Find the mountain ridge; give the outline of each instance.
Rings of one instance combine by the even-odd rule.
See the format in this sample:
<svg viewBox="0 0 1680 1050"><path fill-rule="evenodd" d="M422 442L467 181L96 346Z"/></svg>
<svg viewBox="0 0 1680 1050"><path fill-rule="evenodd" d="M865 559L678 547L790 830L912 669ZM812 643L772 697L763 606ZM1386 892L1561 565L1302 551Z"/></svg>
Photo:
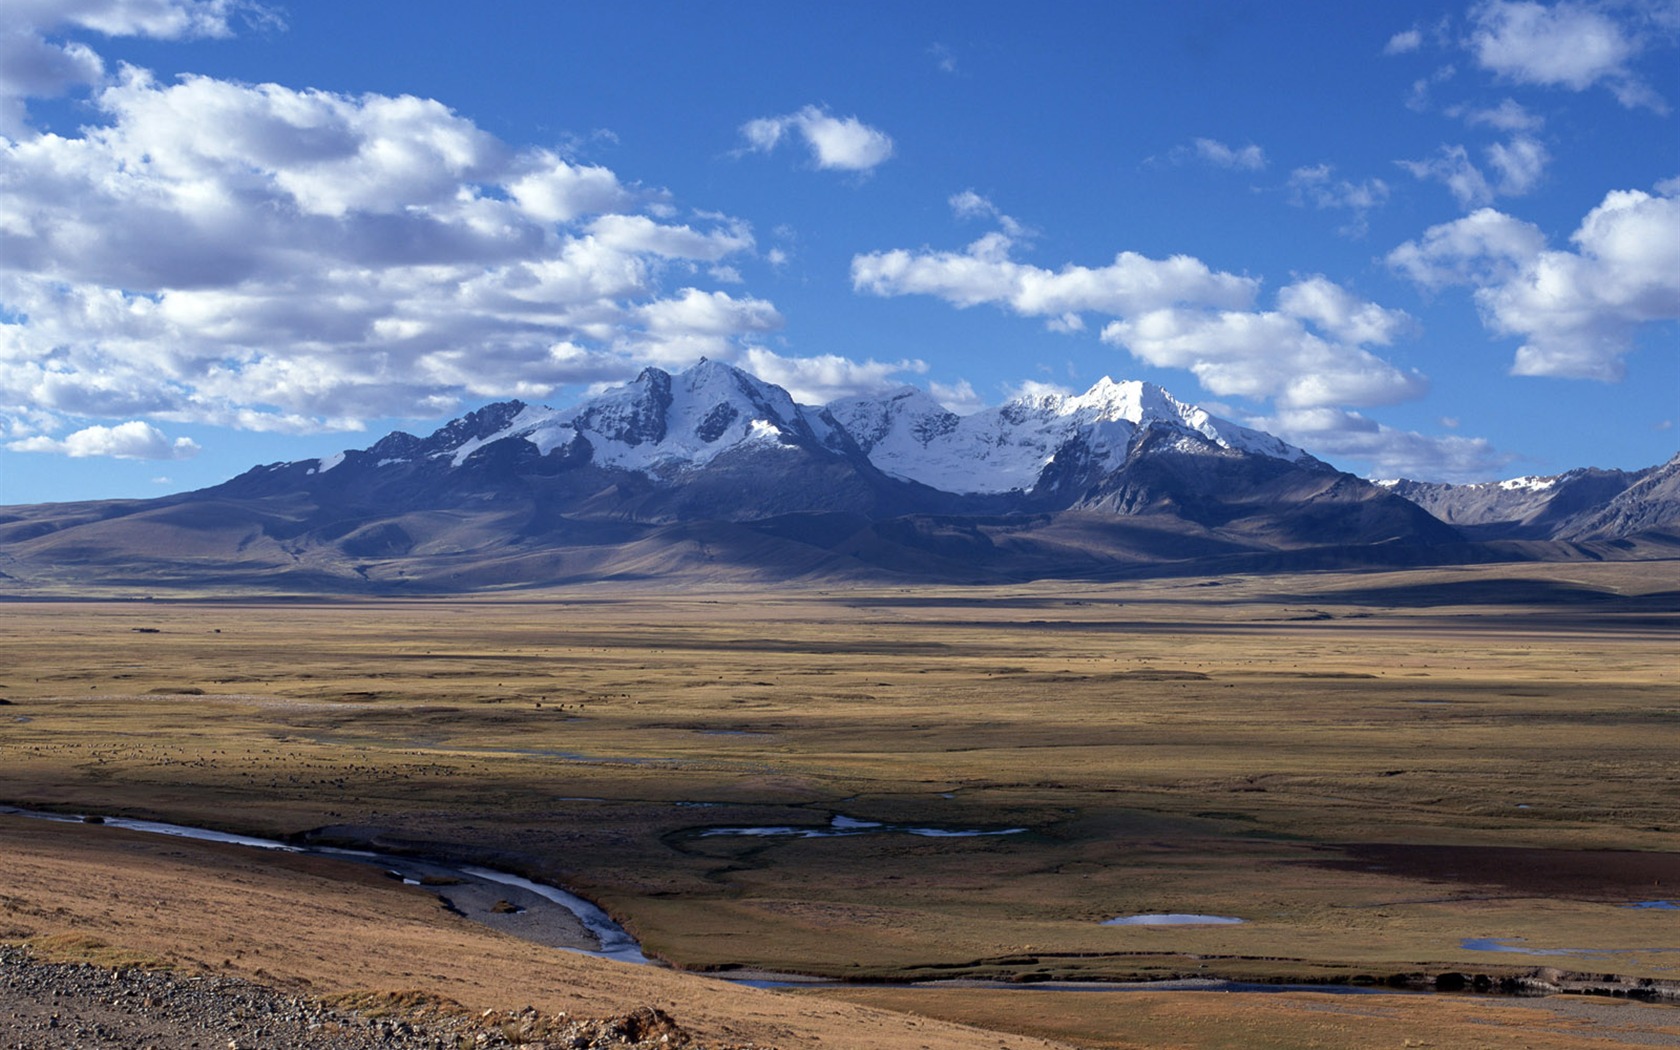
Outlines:
<svg viewBox="0 0 1680 1050"><path fill-rule="evenodd" d="M1217 418L1151 384L1104 379L1083 394L1023 397L970 416L957 416L914 387L820 406L799 405L785 390L722 362L703 361L681 373L648 368L631 381L558 410L514 400L483 406L422 437L399 431L332 456L257 466L217 486L158 499L0 509L0 572L8 589L145 586L390 593L558 586L587 581L902 580L976 582L1253 567L1443 563L1469 560L1631 556L1599 540L1666 528L1680 517L1675 485L1613 479L1573 511L1570 539L1545 534L1543 506L1523 528L1499 530L1490 519L1443 523L1407 492L1451 510L1476 500L1414 483L1374 486L1272 436Z"/></svg>

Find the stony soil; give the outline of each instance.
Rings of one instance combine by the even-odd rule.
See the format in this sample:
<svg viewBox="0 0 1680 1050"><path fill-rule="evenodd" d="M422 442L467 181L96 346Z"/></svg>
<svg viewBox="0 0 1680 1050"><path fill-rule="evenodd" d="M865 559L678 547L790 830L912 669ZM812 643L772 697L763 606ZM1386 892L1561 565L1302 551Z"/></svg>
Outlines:
<svg viewBox="0 0 1680 1050"><path fill-rule="evenodd" d="M110 1047L125 1050L223 1050L455 1050L514 1047L530 1050L611 1048L618 1050L677 1047L706 1050L663 1012L646 1007L615 1019L584 1019L545 1015L531 1008L509 1014L488 1011L474 1016L434 1001L386 1002L367 1012L285 993L234 978L40 961L23 948L0 945L0 1046L7 1050L93 1050ZM710 1050L746 1050L718 1046Z"/></svg>

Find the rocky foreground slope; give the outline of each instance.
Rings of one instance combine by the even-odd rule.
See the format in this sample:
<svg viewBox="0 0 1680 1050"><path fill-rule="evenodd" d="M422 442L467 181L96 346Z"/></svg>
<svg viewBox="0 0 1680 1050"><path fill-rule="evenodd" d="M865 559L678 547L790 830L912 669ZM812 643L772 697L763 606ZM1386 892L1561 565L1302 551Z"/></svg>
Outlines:
<svg viewBox="0 0 1680 1050"><path fill-rule="evenodd" d="M473 1017L427 1000L386 1002L376 1014L286 994L237 979L41 961L19 947L0 945L0 1026L5 1050L173 1050L189 1046L233 1050L282 1047L292 1050L447 1050L518 1047L530 1050L648 1050L686 1047L692 1050L745 1050L749 1048L700 1045L663 1012L647 1007L617 1018L587 1019L545 1015L530 1008L509 1014L488 1012Z"/></svg>

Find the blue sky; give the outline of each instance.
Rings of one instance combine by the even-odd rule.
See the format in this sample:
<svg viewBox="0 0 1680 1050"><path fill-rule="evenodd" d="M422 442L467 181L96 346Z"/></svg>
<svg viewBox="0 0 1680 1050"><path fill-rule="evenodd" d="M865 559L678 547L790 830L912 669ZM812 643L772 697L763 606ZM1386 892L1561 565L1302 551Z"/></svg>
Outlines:
<svg viewBox="0 0 1680 1050"><path fill-rule="evenodd" d="M1025 393L1084 390L1102 376L1152 381L1219 414L1273 432L1358 475L1463 481L1664 462L1680 445L1680 0L1378 4L1306 3L506 3L187 0L7 0L0 4L0 504L159 494L213 484L258 463L323 455L511 397L558 406L654 364L674 371L705 355L735 362L812 403L914 383L963 412Z"/></svg>

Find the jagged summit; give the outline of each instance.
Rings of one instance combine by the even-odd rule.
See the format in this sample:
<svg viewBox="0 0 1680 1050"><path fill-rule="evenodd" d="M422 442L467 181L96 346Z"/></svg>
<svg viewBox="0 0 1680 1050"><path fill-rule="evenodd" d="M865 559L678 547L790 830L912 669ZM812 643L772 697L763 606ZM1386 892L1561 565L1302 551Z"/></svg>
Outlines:
<svg viewBox="0 0 1680 1050"><path fill-rule="evenodd" d="M1051 461L1074 445L1102 470L1112 471L1122 465L1141 426L1161 425L1203 438L1217 446L1292 462L1312 460L1308 454L1269 435L1238 426L1178 400L1158 386L1138 381L1117 382L1106 376L1083 394L1022 396L968 416L957 416L916 388L903 388L883 398L854 398L829 404L828 411L882 471L947 491L971 493L1026 492L1037 487Z"/></svg>
<svg viewBox="0 0 1680 1050"><path fill-rule="evenodd" d="M671 476L706 465L721 454L747 446L769 448L818 444L818 438L802 410L785 390L728 364L704 359L687 370L674 374L648 367L630 384L586 400L571 409L557 414L546 428L570 428L589 442L597 465L617 467L656 476ZM559 443L554 436L532 434L529 438L541 445Z"/></svg>

